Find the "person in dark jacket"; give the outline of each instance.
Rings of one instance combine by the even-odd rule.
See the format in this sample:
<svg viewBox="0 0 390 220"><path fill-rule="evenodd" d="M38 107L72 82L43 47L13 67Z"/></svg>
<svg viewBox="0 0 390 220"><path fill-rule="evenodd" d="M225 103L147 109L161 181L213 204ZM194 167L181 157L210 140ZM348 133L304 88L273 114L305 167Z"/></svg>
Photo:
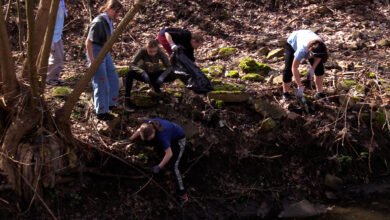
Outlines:
<svg viewBox="0 0 390 220"><path fill-rule="evenodd" d="M195 61L194 50L200 47L204 41L203 35L199 32L190 32L189 30L177 28L164 28L158 33L157 39L167 52L170 55L175 51L181 47L185 55L193 62Z"/></svg>
<svg viewBox="0 0 390 220"><path fill-rule="evenodd" d="M156 93L161 93L160 87L163 82L170 81L174 81L175 79L171 73L172 69L171 64L167 55L161 49L157 40L150 40L144 48L142 48L136 53L130 66L130 69L126 76L125 100L125 104L126 110L130 112L134 111L134 106L130 100L132 87L134 79L145 83L149 83Z"/></svg>
<svg viewBox="0 0 390 220"><path fill-rule="evenodd" d="M160 170L168 166L175 176L175 180L179 199L182 204L188 201L188 196L185 190L181 174L179 168L180 161L184 152L186 143L185 134L183 128L175 123L163 119L157 118L153 118L145 121L136 131L130 138L130 141L135 141L133 140L140 139L146 141L150 141L156 145L164 151L164 156L160 163L156 165L151 168L151 172L155 174L159 174Z"/></svg>

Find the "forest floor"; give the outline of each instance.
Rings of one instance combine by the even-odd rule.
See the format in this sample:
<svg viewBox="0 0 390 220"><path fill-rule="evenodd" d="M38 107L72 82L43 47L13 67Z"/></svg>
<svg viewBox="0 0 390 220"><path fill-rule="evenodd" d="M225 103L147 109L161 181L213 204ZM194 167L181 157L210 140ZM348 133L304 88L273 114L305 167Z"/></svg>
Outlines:
<svg viewBox="0 0 390 220"><path fill-rule="evenodd" d="M206 42L196 53L197 64L207 72L215 85L233 85L239 88L246 98L241 102L218 101L209 96L197 95L182 86L180 82L164 85L162 96L157 96L141 83L134 86L138 94L149 97L146 104L142 102L135 113L116 112L117 118L107 123L97 121L92 111L90 87L83 93L72 115L73 134L85 144L80 147L80 160L78 166L59 173L57 187L44 192L46 202L53 213L60 219L182 219L266 218L310 216L326 212L332 204L358 199L365 194L389 200L389 181L383 179L390 175L389 159L390 155L390 7L377 1L328 1L323 5L302 1L282 3L275 8L257 1L245 0L179 1L160 0L149 2L130 24L113 49L115 65L127 66L135 53L149 39L153 39L161 28L167 26L184 27L205 32ZM326 65L325 85L328 98L321 101L314 101L315 90L307 89L308 110L297 101L286 104L281 102L281 73L284 65L283 54L267 59L268 51L282 48L289 33L299 29L314 29L324 40L330 52L330 58ZM171 173L152 175L147 172L147 168L157 163L162 157L142 143L130 143L127 138L145 118L156 116L174 121L185 127L187 137L186 153L182 165L184 181L190 196L189 202L181 206L175 200ZM66 88L62 89L47 87L47 98L52 100L52 107L60 106L64 100L62 93L72 87L86 71L83 45L86 27L89 22L88 9L79 1L67 4L69 9L64 32L66 60L63 78L66 82ZM0 218L42 219L50 217L45 208L38 202L38 207L29 209L27 205L18 202L13 192L7 190L4 176L0 179L4 187L0 195ZM245 75L239 68L240 60L250 57L269 66L273 69L258 82L241 79ZM225 71L239 70L240 78L225 77ZM12 33L17 36L16 21L11 17L9 24ZM390 207L377 201L377 210L385 210ZM227 55L218 48L236 48ZM94 16L98 2L92 1ZM17 37L13 41L16 48Z"/></svg>

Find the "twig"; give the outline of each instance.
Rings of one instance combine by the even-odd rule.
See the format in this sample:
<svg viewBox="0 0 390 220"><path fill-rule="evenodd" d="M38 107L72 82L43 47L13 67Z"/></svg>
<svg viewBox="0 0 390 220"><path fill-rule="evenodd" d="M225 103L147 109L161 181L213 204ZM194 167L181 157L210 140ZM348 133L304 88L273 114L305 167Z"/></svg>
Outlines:
<svg viewBox="0 0 390 220"><path fill-rule="evenodd" d="M132 197L136 195L140 192L150 184L151 181L152 183L153 177L154 176L151 176L148 181L143 185L145 186L142 186L139 190L138 189L135 193L131 194L131 198Z"/></svg>
<svg viewBox="0 0 390 220"><path fill-rule="evenodd" d="M203 152L199 157L195 159L195 160L187 169L183 174L184 177L192 168L197 162L198 164L198 162L202 157L206 155L206 153L210 150L213 145L214 144L210 144L210 146L204 151Z"/></svg>
<svg viewBox="0 0 390 220"><path fill-rule="evenodd" d="M270 156L260 155L255 155L252 154L248 155L252 158L263 159L274 159L279 158L283 156L282 154Z"/></svg>
<svg viewBox="0 0 390 220"><path fill-rule="evenodd" d="M5 17L4 21L5 20L6 23L8 21L9 17L9 13L11 5L11 0L9 0L7 6Z"/></svg>

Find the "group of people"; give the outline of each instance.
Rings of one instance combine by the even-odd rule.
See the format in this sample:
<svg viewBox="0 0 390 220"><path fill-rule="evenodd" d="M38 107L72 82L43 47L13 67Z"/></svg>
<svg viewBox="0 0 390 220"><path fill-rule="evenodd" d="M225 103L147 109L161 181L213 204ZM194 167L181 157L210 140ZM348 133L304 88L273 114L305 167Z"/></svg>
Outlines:
<svg viewBox="0 0 390 220"><path fill-rule="evenodd" d="M149 40L144 48L139 49L131 62L130 69L126 76L125 101L125 110L134 112L134 105L131 101L131 92L134 79L151 85L154 91L159 93L162 82L169 82L175 80L172 74L172 64L169 57L180 48L191 61L195 61L194 50L201 46L204 40L202 34L197 32L193 33L185 29L173 28L164 28L158 34L156 38ZM314 80L317 92L315 98L320 99L325 97L323 86L324 64L328 57L327 49L322 39L312 31L306 30L299 30L294 32L289 36L285 45L285 67L283 73L283 100L287 101L292 98L290 85L293 77L297 86L295 97L303 97L305 87L302 83L298 68L304 59L308 59L310 64L308 75L309 80ZM159 118L153 118L145 121L131 136L130 140L140 139L154 143L164 151L164 156L160 163L150 169L156 175L163 168L168 166L175 176L178 193L180 201L184 202L188 200L179 169L179 164L185 148L185 134L183 129L175 123ZM99 120L110 120L114 118L110 111L118 108L119 86L119 81L112 58L111 53L107 53L92 79L93 95L95 112ZM85 42L88 63L91 64L113 32L114 28L113 23L123 11L123 5L117 0L108 0L99 10L100 14L94 18L89 27L88 37ZM61 39L66 11L64 0L60 0L52 46L46 83L50 85L60 85L64 82L59 79L64 60L63 44Z"/></svg>

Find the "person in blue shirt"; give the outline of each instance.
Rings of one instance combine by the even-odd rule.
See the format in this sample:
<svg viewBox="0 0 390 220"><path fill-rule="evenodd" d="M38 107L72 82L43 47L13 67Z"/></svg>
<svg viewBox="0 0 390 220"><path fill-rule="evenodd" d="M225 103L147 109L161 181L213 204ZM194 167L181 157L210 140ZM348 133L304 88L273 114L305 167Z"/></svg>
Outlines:
<svg viewBox="0 0 390 220"><path fill-rule="evenodd" d="M179 199L182 204L188 201L188 196L186 192L184 187L182 177L179 168L179 164L185 149L185 144L186 142L184 130L180 126L175 123L163 119L157 118L153 118L145 121L134 133L130 138L130 142L140 138L140 139L144 141L150 141L155 144L164 151L164 156L160 163L152 167L151 172L155 174L159 174L160 170L168 166L175 176L175 180L177 188Z"/></svg>
<svg viewBox="0 0 390 220"><path fill-rule="evenodd" d="M307 59L309 60L311 66L308 72L308 79L312 80L313 76L317 92L315 96L316 99L326 98L323 89L323 76L325 72L324 65L328 58L328 53L327 48L322 39L315 33L309 30L299 30L293 32L288 38L287 42L285 45L285 66L283 74L283 100L287 100L291 99L290 90L290 86L293 76L297 87L296 94L297 98L303 98L304 87L301 81L298 68L302 60Z"/></svg>
<svg viewBox="0 0 390 220"><path fill-rule="evenodd" d="M60 78L60 74L63 68L64 62L64 49L63 45L62 36L64 24L64 20L67 15L67 11L66 9L64 0L60 0L58 9L57 14L54 32L52 40L52 44L51 49L48 66L48 70L46 79L46 83L53 86L60 85L64 83Z"/></svg>
<svg viewBox="0 0 390 220"><path fill-rule="evenodd" d="M116 108L118 104L119 88L119 81L112 58L111 53L107 53L92 79L93 94L93 98L95 110L98 119L106 121L111 120L115 117L109 111ZM113 32L113 21L119 16L123 9L122 4L116 0L107 0L105 4L99 9L100 14L92 21L86 41L86 48L88 63L91 64L99 53L112 34Z"/></svg>

